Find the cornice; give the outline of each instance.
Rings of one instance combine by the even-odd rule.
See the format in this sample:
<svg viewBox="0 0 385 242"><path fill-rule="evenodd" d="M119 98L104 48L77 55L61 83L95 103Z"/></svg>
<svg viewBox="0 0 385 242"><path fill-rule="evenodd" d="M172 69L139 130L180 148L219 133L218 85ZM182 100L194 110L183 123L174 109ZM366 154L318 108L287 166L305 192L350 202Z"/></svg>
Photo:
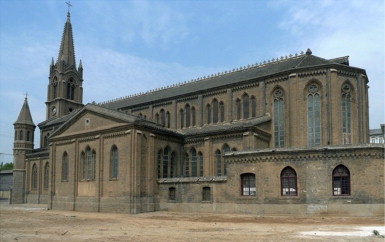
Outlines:
<svg viewBox="0 0 385 242"><path fill-rule="evenodd" d="M279 150L274 149L246 152L232 152L225 156L226 163L239 163L272 162L289 162L304 161L327 160L343 160L350 159L348 160L365 159L385 159L385 147L378 147L362 146L360 147L342 147L338 148L332 147L330 150L328 147L313 149L295 149L297 148Z"/></svg>
<svg viewBox="0 0 385 242"><path fill-rule="evenodd" d="M314 76L326 75L327 72L326 69L321 69L319 70L309 71L303 72L299 72L298 75L299 78L304 78Z"/></svg>

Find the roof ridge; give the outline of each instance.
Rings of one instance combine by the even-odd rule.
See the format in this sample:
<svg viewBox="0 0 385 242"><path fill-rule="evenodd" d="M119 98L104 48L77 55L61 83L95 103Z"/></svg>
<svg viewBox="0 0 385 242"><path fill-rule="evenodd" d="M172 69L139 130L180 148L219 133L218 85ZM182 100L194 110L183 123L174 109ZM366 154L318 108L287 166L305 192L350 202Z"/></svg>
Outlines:
<svg viewBox="0 0 385 242"><path fill-rule="evenodd" d="M110 104L115 102L129 99L145 95L151 94L155 92L173 88L189 84L207 80L213 78L230 74L237 72L246 71L251 69L260 68L269 65L271 65L298 58L306 56L305 52L301 51L300 54L296 53L294 55L290 54L285 56L281 56L280 58L273 58L270 60L265 60L258 63L258 61L254 64L242 66L238 68L234 68L230 70L227 70L206 76L200 77L182 82L177 83L149 90L145 92L141 92L113 99L107 100L108 101L99 102L98 105Z"/></svg>

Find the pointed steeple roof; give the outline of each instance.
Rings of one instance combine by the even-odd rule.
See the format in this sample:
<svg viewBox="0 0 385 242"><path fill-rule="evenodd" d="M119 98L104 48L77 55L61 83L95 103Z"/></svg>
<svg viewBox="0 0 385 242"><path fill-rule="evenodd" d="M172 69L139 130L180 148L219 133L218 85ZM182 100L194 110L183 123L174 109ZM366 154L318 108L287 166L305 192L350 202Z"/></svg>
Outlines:
<svg viewBox="0 0 385 242"><path fill-rule="evenodd" d="M64 60L67 67L74 66L76 69L75 52L73 38L72 30L72 26L70 20L70 14L68 11L67 16L67 20L65 24L59 53L57 61L59 62Z"/></svg>
<svg viewBox="0 0 385 242"><path fill-rule="evenodd" d="M24 102L24 103L22 107L18 117L14 125L19 124L24 124L36 126L35 125L33 122L31 114L28 103L28 100L26 96Z"/></svg>

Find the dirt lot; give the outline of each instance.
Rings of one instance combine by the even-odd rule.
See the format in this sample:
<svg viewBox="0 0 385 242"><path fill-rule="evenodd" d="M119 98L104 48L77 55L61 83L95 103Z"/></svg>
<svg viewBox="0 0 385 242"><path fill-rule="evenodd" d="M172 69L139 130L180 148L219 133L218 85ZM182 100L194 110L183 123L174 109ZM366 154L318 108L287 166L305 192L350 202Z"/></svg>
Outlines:
<svg viewBox="0 0 385 242"><path fill-rule="evenodd" d="M200 214L163 212L158 212L134 215L106 213L94 213L67 211L56 211L46 210L43 206L29 205L10 205L1 201L0 206L0 241L153 241L283 241L385 241L379 236L374 236L372 231L376 230L385 235L384 218L312 217L259 217L255 215L223 214L199 213Z"/></svg>

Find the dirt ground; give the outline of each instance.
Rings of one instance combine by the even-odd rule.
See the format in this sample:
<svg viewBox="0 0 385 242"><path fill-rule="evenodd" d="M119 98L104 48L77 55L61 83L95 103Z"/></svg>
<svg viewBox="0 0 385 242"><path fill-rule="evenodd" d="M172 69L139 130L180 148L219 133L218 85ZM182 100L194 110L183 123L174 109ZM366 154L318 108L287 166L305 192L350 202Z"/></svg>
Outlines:
<svg viewBox="0 0 385 242"><path fill-rule="evenodd" d="M42 206L36 205L9 205L5 202L0 202L0 241L153 241L284 241L385 241L383 237L373 235L373 230L377 230L381 235L385 234L384 218L342 217L259 217L255 215L235 214L189 213L158 212L134 215L122 214L48 210Z"/></svg>

